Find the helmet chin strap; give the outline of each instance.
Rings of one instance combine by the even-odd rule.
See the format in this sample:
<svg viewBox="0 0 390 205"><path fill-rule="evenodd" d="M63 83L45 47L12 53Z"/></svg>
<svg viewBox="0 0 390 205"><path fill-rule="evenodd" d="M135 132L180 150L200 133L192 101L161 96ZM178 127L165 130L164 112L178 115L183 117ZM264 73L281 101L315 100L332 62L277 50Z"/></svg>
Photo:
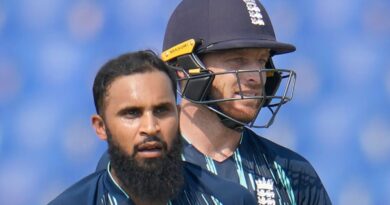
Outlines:
<svg viewBox="0 0 390 205"><path fill-rule="evenodd" d="M221 122L225 127L241 132L243 130L244 126L244 125L238 123L228 118L227 117L215 112L219 118ZM208 107L212 107L212 108L217 110L223 113L219 106L215 104L211 104L209 105L205 105ZM212 111L211 108L210 110Z"/></svg>

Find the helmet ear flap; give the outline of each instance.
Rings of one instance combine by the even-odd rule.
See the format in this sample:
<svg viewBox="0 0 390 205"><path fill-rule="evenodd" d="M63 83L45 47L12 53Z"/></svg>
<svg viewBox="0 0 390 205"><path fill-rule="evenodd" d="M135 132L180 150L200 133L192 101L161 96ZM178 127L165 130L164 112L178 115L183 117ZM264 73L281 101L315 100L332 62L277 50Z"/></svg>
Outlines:
<svg viewBox="0 0 390 205"><path fill-rule="evenodd" d="M214 79L214 74L209 70L207 70L199 58L194 52L198 46L202 43L202 39L189 39L168 49L163 52L161 56L164 61L171 65L174 69L182 73L184 76L178 76L178 80L181 86L180 95L185 98L196 103L200 103L205 100L208 96L212 82Z"/></svg>
<svg viewBox="0 0 390 205"><path fill-rule="evenodd" d="M281 74L278 72L273 72L275 71L271 72L270 71L270 75L267 75L265 86L265 92L267 96L271 96L275 95L275 94L278 89L282 79ZM267 63L266 65L266 69L275 69L275 67L273 63L272 58L270 58ZM272 99L266 99L265 104L264 102L263 107L265 107L269 105Z"/></svg>
<svg viewBox="0 0 390 205"><path fill-rule="evenodd" d="M211 71L206 69L196 55L192 54L187 54L189 55L184 55L177 58L177 65L183 69L183 70L190 78L185 79L184 87L182 89L182 96L189 100L196 101L202 101L207 98L210 91L211 85L214 79L214 76Z"/></svg>
<svg viewBox="0 0 390 205"><path fill-rule="evenodd" d="M183 96L188 99L195 101L202 101L206 99L207 98L210 91L211 85L212 80L213 82L214 76L215 75L209 75L208 74L194 78L189 79L187 82L183 91Z"/></svg>

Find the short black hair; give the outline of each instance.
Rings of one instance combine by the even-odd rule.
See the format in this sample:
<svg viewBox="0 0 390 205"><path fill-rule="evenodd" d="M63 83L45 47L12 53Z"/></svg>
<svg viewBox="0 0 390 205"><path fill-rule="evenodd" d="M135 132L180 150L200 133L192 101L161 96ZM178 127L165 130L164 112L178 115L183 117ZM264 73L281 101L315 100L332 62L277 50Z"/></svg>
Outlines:
<svg viewBox="0 0 390 205"><path fill-rule="evenodd" d="M93 94L95 107L97 114L102 115L102 111L104 108L104 100L107 94L108 88L115 79L119 77L124 76L131 75L137 73L142 73L154 71L160 71L166 74L169 78L171 82L173 92L177 100L177 96L176 92L177 86L175 74L153 51L149 50L143 50L124 54L116 58L110 60L100 68L95 78L93 86Z"/></svg>

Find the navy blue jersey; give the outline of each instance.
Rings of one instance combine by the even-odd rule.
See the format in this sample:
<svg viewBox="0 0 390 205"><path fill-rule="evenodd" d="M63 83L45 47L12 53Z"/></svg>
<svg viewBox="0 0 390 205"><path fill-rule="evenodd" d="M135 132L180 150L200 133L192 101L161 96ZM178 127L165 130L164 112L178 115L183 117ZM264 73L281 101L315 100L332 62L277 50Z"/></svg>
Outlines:
<svg viewBox="0 0 390 205"><path fill-rule="evenodd" d="M220 177L239 184L248 189L257 200L258 204L298 205L327 205L331 204L329 197L320 179L314 169L308 161L298 154L286 148L255 134L253 131L245 128L242 133L241 140L239 145L232 156L222 162L218 162L198 151L188 140L184 140L183 144L184 148L182 158L186 161L198 165ZM103 170L109 160L109 156L106 151L98 163L97 170Z"/></svg>
<svg viewBox="0 0 390 205"><path fill-rule="evenodd" d="M185 163L184 168L184 175L185 183L183 188L176 198L171 200L168 204L173 205L184 205L188 204L195 205L236 205L245 204L252 205L257 203L254 197L244 188L236 184L218 177L205 170L198 166L189 163ZM120 188L112 177L108 169L102 169L86 177L69 188L48 204L51 205L82 205L133 205L134 203L122 189Z"/></svg>
<svg viewBox="0 0 390 205"><path fill-rule="evenodd" d="M196 164L223 178L240 184L251 192L258 199L258 204L301 205L326 205L331 204L329 197L320 179L314 169L308 161L298 154L288 149L257 135L252 131L248 129L243 130L240 143L233 155L222 162L218 162L200 152L187 140L184 144L184 160L188 162Z"/></svg>

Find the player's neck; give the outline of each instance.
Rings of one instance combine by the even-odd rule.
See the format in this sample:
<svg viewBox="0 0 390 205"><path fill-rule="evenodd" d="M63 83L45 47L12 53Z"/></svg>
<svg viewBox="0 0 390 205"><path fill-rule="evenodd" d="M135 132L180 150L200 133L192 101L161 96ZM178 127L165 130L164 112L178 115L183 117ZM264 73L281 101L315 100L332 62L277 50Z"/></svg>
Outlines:
<svg viewBox="0 0 390 205"><path fill-rule="evenodd" d="M183 136L189 140L194 147L204 154L219 162L223 161L233 154L239 143L241 133L224 126L216 114L204 106L192 103L182 99L180 118L180 129Z"/></svg>

